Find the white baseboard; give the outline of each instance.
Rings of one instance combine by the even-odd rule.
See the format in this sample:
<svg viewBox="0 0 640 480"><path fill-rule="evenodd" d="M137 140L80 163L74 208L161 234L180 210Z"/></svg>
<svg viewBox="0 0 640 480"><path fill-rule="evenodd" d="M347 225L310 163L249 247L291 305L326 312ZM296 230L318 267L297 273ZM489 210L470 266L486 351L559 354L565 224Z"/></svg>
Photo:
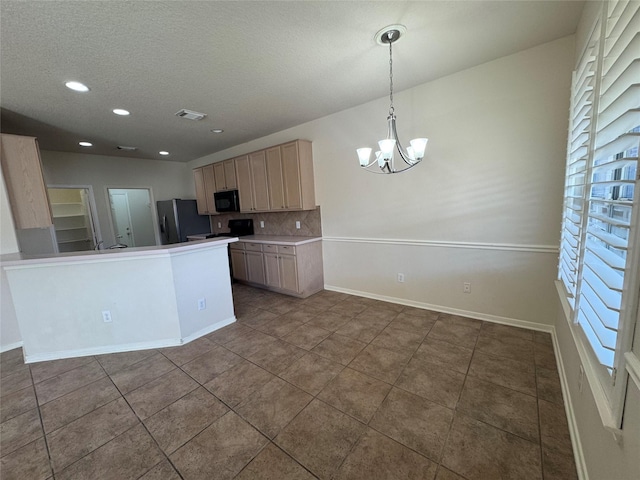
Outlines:
<svg viewBox="0 0 640 480"><path fill-rule="evenodd" d="M108 354L151 349L156 349L183 345L214 331L235 322L235 315L198 331L188 337L147 342L142 342L116 345L102 346L73 350L67 350L43 354L29 355L26 351L24 356L26 364L37 362L47 361L68 358Z"/></svg>
<svg viewBox="0 0 640 480"><path fill-rule="evenodd" d="M571 398L570 391L562 357L557 338L555 328L553 328L552 337L554 352L556 357L557 369L559 374L565 409L572 445L578 478L581 480L588 480L588 472L586 467L586 463L582 447L576 418Z"/></svg>
<svg viewBox="0 0 640 480"><path fill-rule="evenodd" d="M464 310L438 305L381 295L333 286L325 284L324 288L328 290L392 303L456 315L463 316L480 320L512 326L551 333L555 328L551 325L543 324L529 321Z"/></svg>
<svg viewBox="0 0 640 480"><path fill-rule="evenodd" d="M9 344L0 346L0 353L3 353L23 346L23 341L18 341L20 342L16 342Z"/></svg>
<svg viewBox="0 0 640 480"><path fill-rule="evenodd" d="M188 336L181 339L181 344L186 344L196 339L213 332L219 329L229 325L236 321L236 317L234 316L229 318L218 322L212 325L206 327Z"/></svg>

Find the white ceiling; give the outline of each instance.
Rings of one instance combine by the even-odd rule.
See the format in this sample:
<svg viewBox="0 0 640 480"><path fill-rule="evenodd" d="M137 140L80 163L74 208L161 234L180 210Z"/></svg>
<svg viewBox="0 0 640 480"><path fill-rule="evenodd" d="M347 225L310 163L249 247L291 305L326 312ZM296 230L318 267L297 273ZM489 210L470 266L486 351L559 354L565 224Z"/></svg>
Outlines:
<svg viewBox="0 0 640 480"><path fill-rule="evenodd" d="M399 23L407 26L407 35L394 45L394 86L398 91L574 33L585 1L422 1L418 2L342 1L104 1L1 1L0 105L2 109L1 131L37 136L42 149L181 161L187 161L388 95L388 49L374 44L373 35L385 25ZM173 116L182 107L209 115L198 123ZM79 95L63 86L67 80L78 80L90 86L91 92ZM121 118L110 112L114 108L126 108L133 114ZM138 146L136 153L118 152L116 145ZM77 146L79 140L93 141L91 150ZM159 150L171 151L170 157L160 157ZM226 131L217 135L209 131L219 127Z"/></svg>

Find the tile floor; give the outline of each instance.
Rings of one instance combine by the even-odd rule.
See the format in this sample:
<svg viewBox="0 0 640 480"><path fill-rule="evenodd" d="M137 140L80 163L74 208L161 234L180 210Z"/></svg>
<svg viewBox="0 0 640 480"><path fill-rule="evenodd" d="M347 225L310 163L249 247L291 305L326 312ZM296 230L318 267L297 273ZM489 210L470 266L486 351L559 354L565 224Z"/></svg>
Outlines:
<svg viewBox="0 0 640 480"><path fill-rule="evenodd" d="M564 479L577 479L550 335L326 291L301 300L234 284L237 323L181 347L78 358L23 365L20 349L0 355L0 476L4 479L311 479Z"/></svg>

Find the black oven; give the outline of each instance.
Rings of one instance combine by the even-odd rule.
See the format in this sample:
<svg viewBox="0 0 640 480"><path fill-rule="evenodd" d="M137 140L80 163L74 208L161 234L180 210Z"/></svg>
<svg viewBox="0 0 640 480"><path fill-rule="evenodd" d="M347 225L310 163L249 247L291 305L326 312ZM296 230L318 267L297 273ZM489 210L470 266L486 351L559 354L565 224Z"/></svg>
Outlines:
<svg viewBox="0 0 640 480"><path fill-rule="evenodd" d="M218 192L214 193L215 208L218 213L233 212L237 212L241 209L239 207L238 190L231 190L227 191Z"/></svg>

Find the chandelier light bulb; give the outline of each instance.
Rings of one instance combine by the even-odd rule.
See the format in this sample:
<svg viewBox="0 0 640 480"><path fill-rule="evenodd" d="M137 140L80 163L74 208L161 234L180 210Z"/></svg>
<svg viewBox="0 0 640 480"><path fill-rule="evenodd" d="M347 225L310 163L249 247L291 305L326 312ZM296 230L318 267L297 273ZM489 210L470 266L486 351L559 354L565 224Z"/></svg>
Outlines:
<svg viewBox="0 0 640 480"><path fill-rule="evenodd" d="M366 167L368 165L370 156L372 149L370 148L360 148L356 150L359 158L360 164L362 167Z"/></svg>

